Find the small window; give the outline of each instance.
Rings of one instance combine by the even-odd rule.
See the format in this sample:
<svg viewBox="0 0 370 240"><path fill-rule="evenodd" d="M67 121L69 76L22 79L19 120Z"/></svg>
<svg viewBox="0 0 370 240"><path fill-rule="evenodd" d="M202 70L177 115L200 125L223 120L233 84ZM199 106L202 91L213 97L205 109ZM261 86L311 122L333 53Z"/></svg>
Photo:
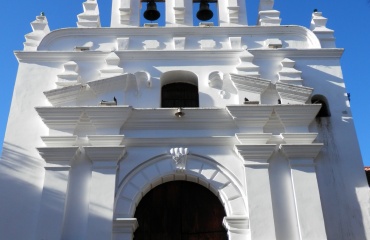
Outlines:
<svg viewBox="0 0 370 240"><path fill-rule="evenodd" d="M322 106L320 110L316 116L316 118L325 117L330 117L331 115L329 109L329 105L328 107L327 101L325 97L321 95L316 95L311 98L311 103L314 104L321 104Z"/></svg>
<svg viewBox="0 0 370 240"><path fill-rule="evenodd" d="M198 87L194 85L189 83L178 82L176 83L171 83L163 86L162 89L162 95L161 93L162 98L161 100L163 109L164 108L168 108L189 107L199 107L199 100Z"/></svg>

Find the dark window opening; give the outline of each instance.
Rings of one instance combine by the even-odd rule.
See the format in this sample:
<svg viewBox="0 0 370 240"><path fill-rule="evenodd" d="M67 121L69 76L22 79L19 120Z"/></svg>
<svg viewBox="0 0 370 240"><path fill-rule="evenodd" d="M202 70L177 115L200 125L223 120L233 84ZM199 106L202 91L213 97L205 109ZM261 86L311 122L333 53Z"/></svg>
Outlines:
<svg viewBox="0 0 370 240"><path fill-rule="evenodd" d="M143 197L136 209L135 216L139 226L134 234L134 240L228 240L226 229L222 225L223 219L226 215L224 208L219 199L208 189L196 183L184 181L172 181L160 185L154 188Z"/></svg>
<svg viewBox="0 0 370 240"><path fill-rule="evenodd" d="M163 108L168 108L189 107L199 107L199 98L198 87L194 85L187 83L171 83L166 85L165 84L162 88L161 98L161 104Z"/></svg>
<svg viewBox="0 0 370 240"><path fill-rule="evenodd" d="M316 116L316 118L325 117L329 117L331 116L327 102L327 100L322 96L316 95L311 98L311 103L314 104L320 104L322 105L320 110Z"/></svg>

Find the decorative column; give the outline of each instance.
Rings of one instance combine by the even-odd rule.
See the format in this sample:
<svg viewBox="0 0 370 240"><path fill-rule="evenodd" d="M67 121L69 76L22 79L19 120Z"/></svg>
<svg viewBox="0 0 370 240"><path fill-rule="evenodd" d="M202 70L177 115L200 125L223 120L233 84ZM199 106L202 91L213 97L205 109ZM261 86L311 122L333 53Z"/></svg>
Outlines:
<svg viewBox="0 0 370 240"><path fill-rule="evenodd" d="M87 230L87 239L95 240L106 239L112 239L113 219L114 198L117 163L125 154L125 146L120 146L118 147L84 147L85 153L92 162L92 173L90 186L89 203L89 212Z"/></svg>
<svg viewBox="0 0 370 240"><path fill-rule="evenodd" d="M138 226L138 223L136 218L117 218L114 220L113 227L113 240L132 240L134 236L134 233Z"/></svg>
<svg viewBox="0 0 370 240"><path fill-rule="evenodd" d="M249 213L251 235L251 239L256 240L276 239L275 230L275 225L273 215L273 211L271 193L269 174L269 165L268 161L275 150L276 146L275 144L266 144L262 145L235 145L235 149L236 151L243 161L245 168Z"/></svg>
<svg viewBox="0 0 370 240"><path fill-rule="evenodd" d="M323 144L318 143L314 144L293 145L288 145L282 144L280 148L289 160L291 171L292 184L294 193L296 212L298 220L299 232L301 240L308 240L327 239L324 222L317 179L315 169L315 165L314 160L322 148Z"/></svg>
<svg viewBox="0 0 370 240"><path fill-rule="evenodd" d="M41 203L39 219L37 230L37 235L36 239L44 239L57 240L61 239L64 216L67 193L67 188L71 161L79 154L79 147L44 147L37 149L42 157L46 161L45 170L44 186L43 189Z"/></svg>

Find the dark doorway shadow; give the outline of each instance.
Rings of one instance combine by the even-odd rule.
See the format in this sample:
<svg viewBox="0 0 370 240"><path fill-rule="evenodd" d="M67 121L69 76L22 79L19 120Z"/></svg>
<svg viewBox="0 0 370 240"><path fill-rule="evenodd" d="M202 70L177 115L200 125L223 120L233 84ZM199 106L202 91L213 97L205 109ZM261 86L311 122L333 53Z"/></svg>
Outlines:
<svg viewBox="0 0 370 240"><path fill-rule="evenodd" d="M172 181L160 185L154 188L143 197L136 209L135 216L138 220L139 226L134 235L134 240L227 240L227 233L222 224L223 219L226 215L223 206L217 197L208 189L196 183L184 181Z"/></svg>

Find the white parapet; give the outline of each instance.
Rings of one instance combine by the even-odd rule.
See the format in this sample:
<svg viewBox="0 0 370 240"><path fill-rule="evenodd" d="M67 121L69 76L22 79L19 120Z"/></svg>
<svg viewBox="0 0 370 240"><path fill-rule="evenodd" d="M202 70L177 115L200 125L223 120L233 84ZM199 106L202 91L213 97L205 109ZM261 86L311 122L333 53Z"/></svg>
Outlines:
<svg viewBox="0 0 370 240"><path fill-rule="evenodd" d="M98 4L96 0L87 0L87 1L83 3L83 6L84 12L77 15L78 20L77 25L80 28L94 28L101 27L100 20Z"/></svg>
<svg viewBox="0 0 370 240"><path fill-rule="evenodd" d="M42 12L33 22L31 22L32 32L25 35L26 42L24 42L24 51L36 51L39 44L46 34L47 35L50 31L47 19L43 12Z"/></svg>

